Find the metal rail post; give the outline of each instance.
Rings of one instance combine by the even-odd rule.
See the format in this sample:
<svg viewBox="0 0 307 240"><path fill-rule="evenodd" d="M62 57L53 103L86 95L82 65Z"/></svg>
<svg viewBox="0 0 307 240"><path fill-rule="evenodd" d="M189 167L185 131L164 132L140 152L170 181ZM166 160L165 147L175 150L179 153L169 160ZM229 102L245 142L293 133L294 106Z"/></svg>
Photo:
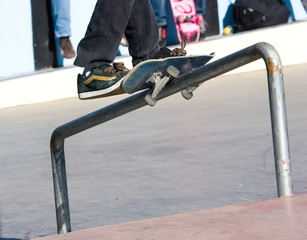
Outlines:
<svg viewBox="0 0 307 240"><path fill-rule="evenodd" d="M215 77L249 63L262 58L266 64L270 102L271 120L276 173L278 197L285 197L293 195L293 189L291 176L290 157L286 113L286 109L283 78L282 67L280 58L276 50L269 43L258 43L242 50L206 65L191 72L181 75L167 85L158 97L158 100L167 97L191 86L200 84ZM58 233L63 233L71 231L68 194L65 163L64 146L64 140L73 135L137 109L147 105L144 99L147 91L145 91L127 98L121 101L63 125L55 129L52 135L50 145L55 199Z"/></svg>

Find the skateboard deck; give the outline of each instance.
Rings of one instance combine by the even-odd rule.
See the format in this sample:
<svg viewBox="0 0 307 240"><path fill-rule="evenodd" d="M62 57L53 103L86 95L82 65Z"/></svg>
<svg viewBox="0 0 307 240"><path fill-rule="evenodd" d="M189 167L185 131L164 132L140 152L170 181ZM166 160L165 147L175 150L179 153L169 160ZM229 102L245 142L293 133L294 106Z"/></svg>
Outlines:
<svg viewBox="0 0 307 240"><path fill-rule="evenodd" d="M198 18L196 14L196 10L194 0L170 0L169 5L167 9L168 13L168 19L167 40L168 44L176 44L184 40L188 42L194 42L199 40L200 34L200 27L198 22Z"/></svg>
<svg viewBox="0 0 307 240"><path fill-rule="evenodd" d="M167 82L171 80L184 73L189 72L193 70L204 65L213 58L214 54L210 55L196 56L187 57L187 56L174 57L162 59L153 59L142 62L132 69L125 77L122 83L122 88L124 92L131 94L141 90L149 88L153 88L153 93L149 96L153 102L158 93L162 90ZM148 102L149 105L153 105L151 104Z"/></svg>

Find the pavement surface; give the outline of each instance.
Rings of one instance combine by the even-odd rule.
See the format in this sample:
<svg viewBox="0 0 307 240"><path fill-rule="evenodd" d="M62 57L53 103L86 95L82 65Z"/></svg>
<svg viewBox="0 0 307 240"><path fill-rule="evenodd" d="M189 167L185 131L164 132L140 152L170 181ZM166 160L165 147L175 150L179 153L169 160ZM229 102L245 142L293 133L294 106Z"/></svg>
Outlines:
<svg viewBox="0 0 307 240"><path fill-rule="evenodd" d="M72 227L73 231L83 229L144 219L269 199L277 197L266 72L264 69L259 71L221 76L205 83L195 93L193 99L187 101L178 94L160 101L154 108L147 106L69 138L65 142L65 151ZM102 99L83 101L73 98L43 103L0 109L0 162L0 194L1 234L3 239L25 239L56 234L56 225L49 143L52 132L57 127L68 122L126 97L123 95ZM307 64L284 67L284 74L292 171L295 194L307 193L307 146L307 93Z"/></svg>

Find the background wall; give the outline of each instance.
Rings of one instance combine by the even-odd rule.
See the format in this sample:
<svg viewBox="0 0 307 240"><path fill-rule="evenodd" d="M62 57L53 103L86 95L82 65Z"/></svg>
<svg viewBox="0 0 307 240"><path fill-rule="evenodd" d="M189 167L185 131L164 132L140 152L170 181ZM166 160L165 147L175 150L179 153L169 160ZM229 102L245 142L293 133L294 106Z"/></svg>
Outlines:
<svg viewBox="0 0 307 240"><path fill-rule="evenodd" d="M30 0L26 1L22 0L0 0L0 73L0 80L5 77L25 73L34 72L33 42L32 37L31 3Z"/></svg>
<svg viewBox="0 0 307 240"><path fill-rule="evenodd" d="M0 35L1 33L0 42L0 81L6 80L17 76L31 74L35 71L35 64L33 42L32 18L31 1L29 0L0 0ZM80 40L84 35L87 25L89 21L96 2L96 0L71 0L71 23L72 33L71 40L75 48ZM64 59L64 65L72 65L73 59L69 60Z"/></svg>

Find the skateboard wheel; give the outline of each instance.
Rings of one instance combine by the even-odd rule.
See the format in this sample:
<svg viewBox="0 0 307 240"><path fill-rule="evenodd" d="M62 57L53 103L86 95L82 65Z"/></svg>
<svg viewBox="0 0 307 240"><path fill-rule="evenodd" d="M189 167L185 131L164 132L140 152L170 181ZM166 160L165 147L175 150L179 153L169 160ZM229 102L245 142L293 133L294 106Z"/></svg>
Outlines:
<svg viewBox="0 0 307 240"><path fill-rule="evenodd" d="M189 100L193 97L193 93L189 91L186 89L184 90L182 90L181 93L183 97L187 100Z"/></svg>
<svg viewBox="0 0 307 240"><path fill-rule="evenodd" d="M145 100L149 106L154 106L156 104L157 100L153 98L150 94L148 94L145 96Z"/></svg>
<svg viewBox="0 0 307 240"><path fill-rule="evenodd" d="M167 69L168 74L172 75L171 76L176 78L179 74L180 73L178 69L175 67L171 65L171 67L170 65Z"/></svg>

